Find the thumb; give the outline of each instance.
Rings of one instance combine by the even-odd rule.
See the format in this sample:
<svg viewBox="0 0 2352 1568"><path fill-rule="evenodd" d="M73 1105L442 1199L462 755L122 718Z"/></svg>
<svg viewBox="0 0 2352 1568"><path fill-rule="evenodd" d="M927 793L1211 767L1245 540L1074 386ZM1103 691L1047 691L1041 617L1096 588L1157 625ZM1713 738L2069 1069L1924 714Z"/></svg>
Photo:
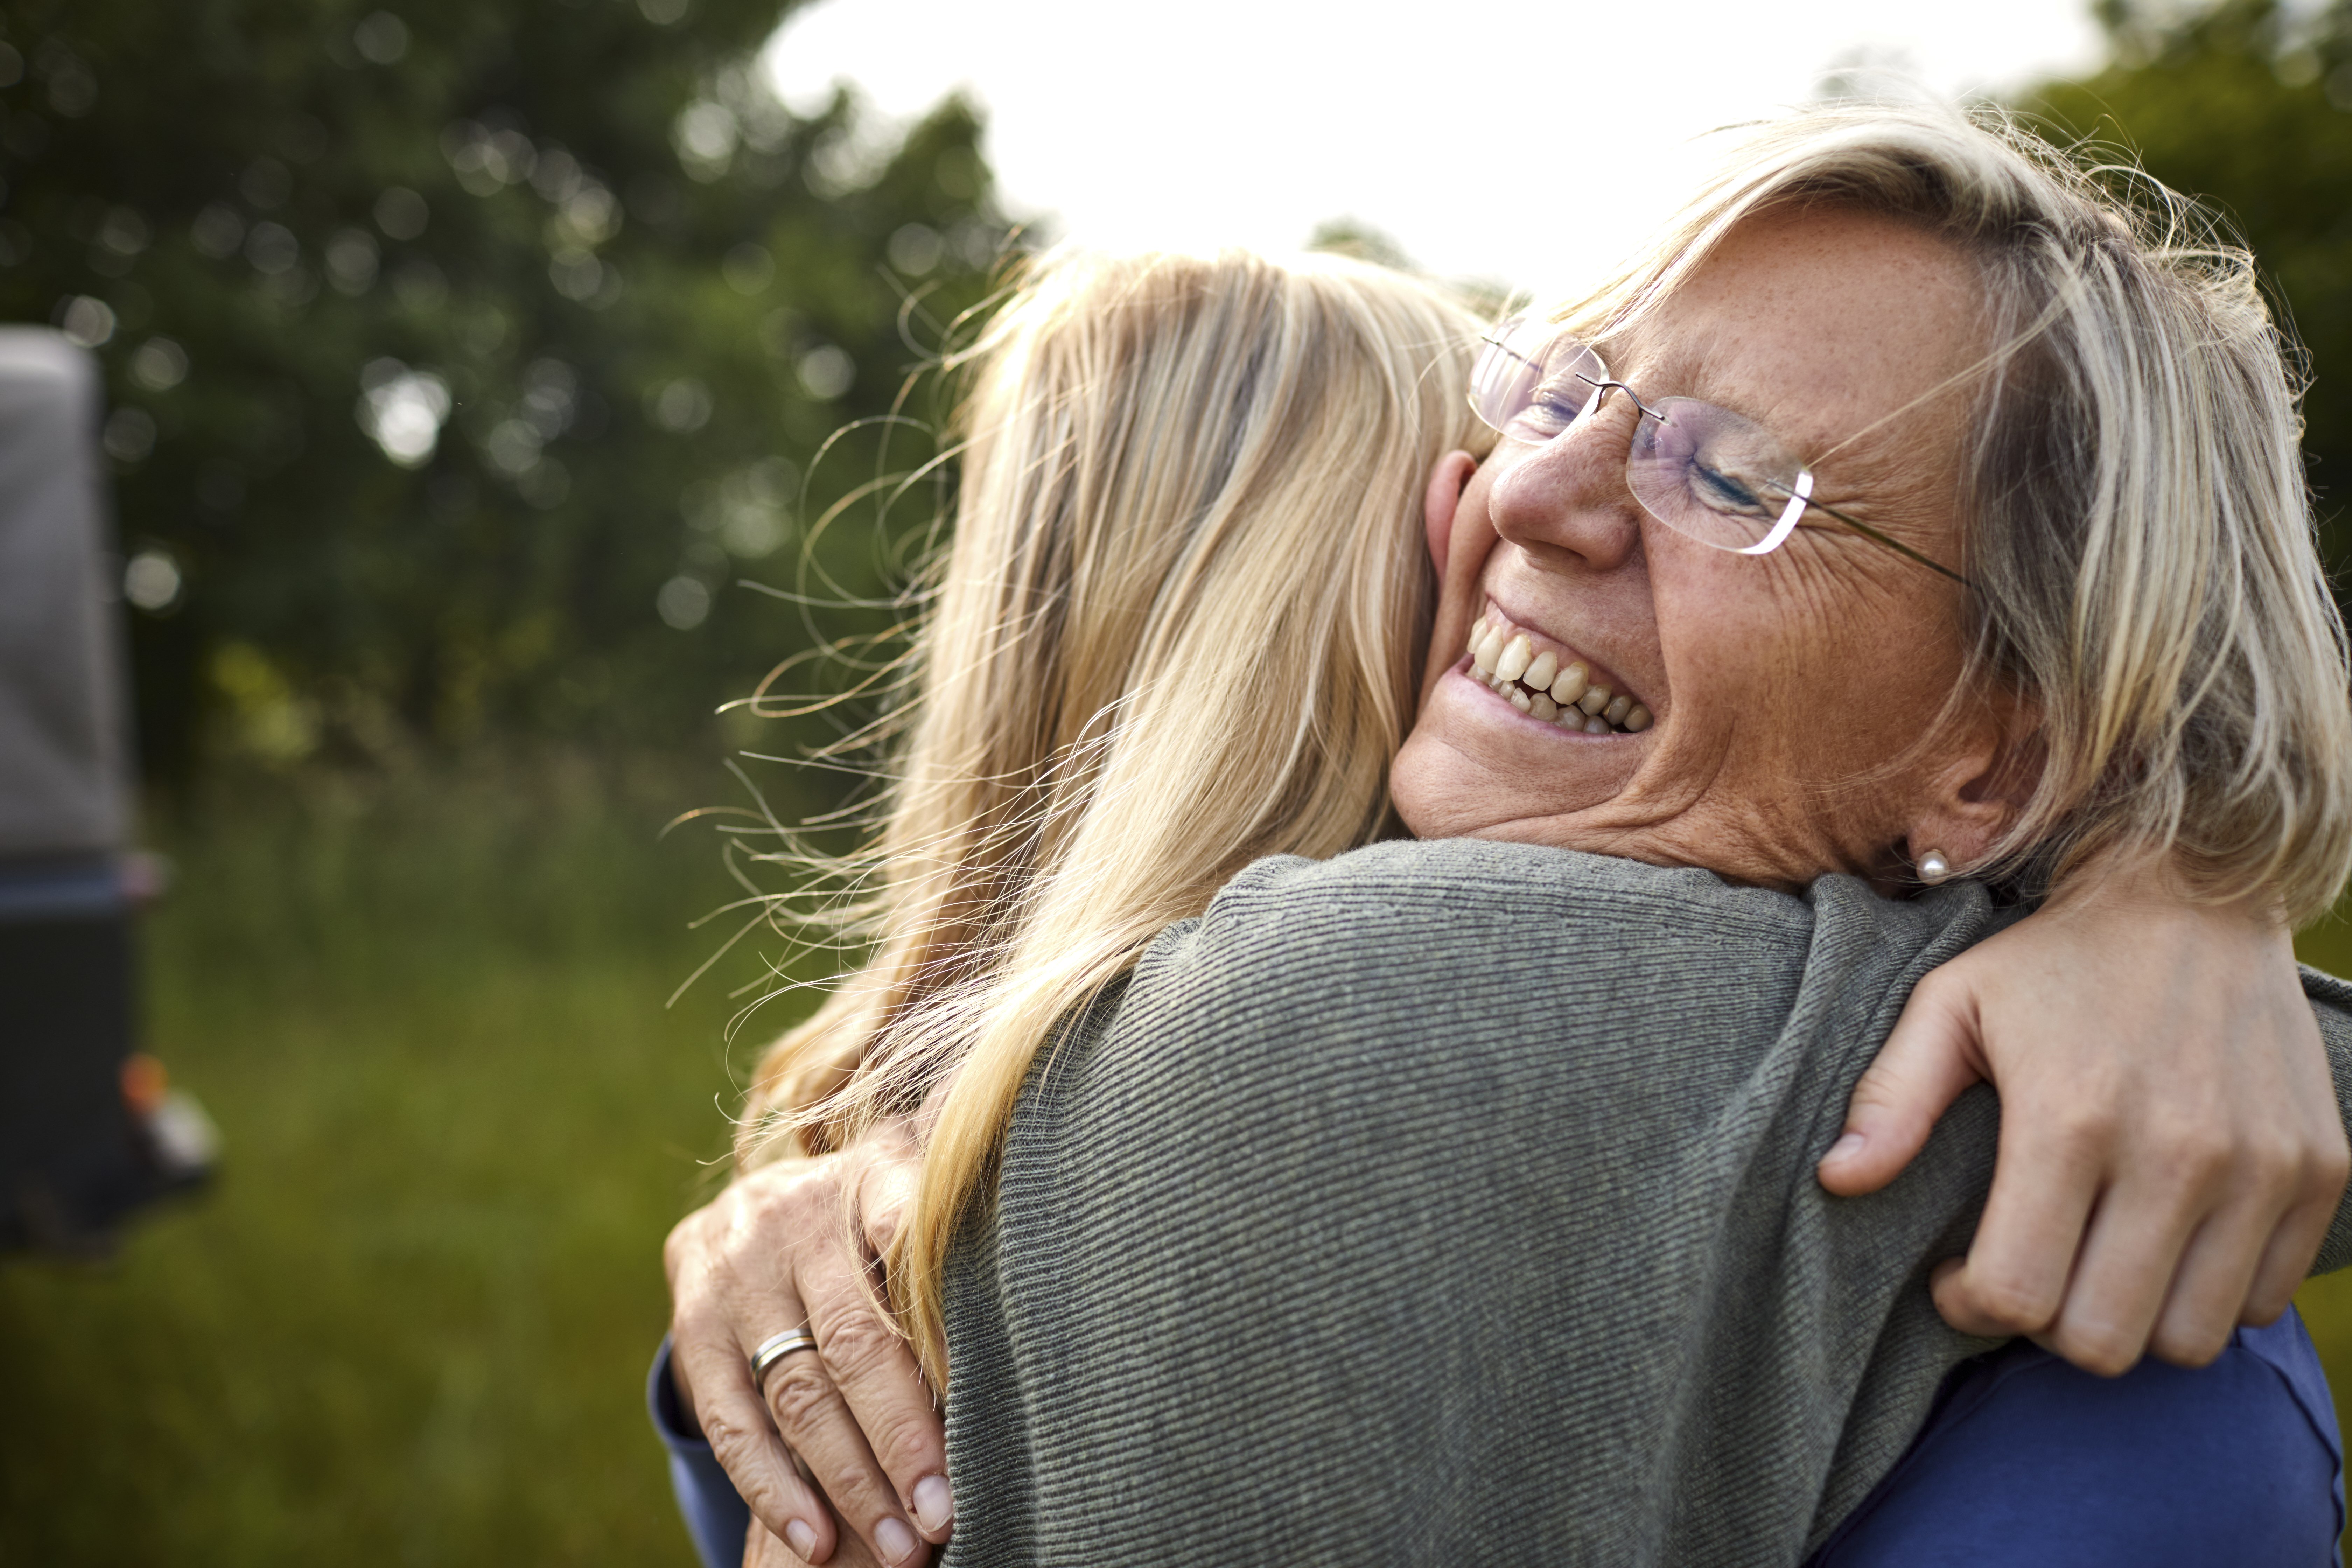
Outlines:
<svg viewBox="0 0 2352 1568"><path fill-rule="evenodd" d="M1932 977L1915 990L1898 1023L1853 1093L1843 1135L1822 1160L1816 1173L1824 1188L1841 1196L1856 1196L1876 1191L1893 1180L1922 1149L1938 1119L1961 1093L1980 1079L1977 1016L1973 994L1962 984L1937 984Z"/></svg>

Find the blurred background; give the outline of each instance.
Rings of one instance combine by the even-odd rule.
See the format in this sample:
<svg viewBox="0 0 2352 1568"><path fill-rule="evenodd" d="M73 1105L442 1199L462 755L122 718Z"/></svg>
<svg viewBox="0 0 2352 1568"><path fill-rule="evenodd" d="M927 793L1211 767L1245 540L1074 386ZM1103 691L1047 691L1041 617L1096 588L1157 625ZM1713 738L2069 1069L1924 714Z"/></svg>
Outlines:
<svg viewBox="0 0 2352 1568"><path fill-rule="evenodd" d="M847 780L786 763L859 721L857 704L792 720L724 707L821 641L882 633L940 492L872 482L920 463L940 400L913 372L954 337L1008 253L1056 237L1343 245L1488 284L1549 290L1612 258L1656 214L1695 134L1785 101L1906 81L1997 100L2126 149L2240 225L2310 353L2309 453L2336 560L2352 456L2352 4L1800 4L1551 8L1528 26L1450 35L1433 8L1202 1L1175 19L1094 4L736 0L0 0L0 321L54 327L95 356L135 715L140 841L167 858L172 888L140 923L139 1042L219 1126L220 1169L205 1190L144 1213L110 1247L0 1257L0 1563L689 1563L641 1402L641 1373L667 1319L659 1238L716 1178L740 1072L790 1004L743 1013L786 954L744 943L692 982L735 927L694 921L739 895L706 821L661 834L680 813L763 799L792 818L837 805ZM2342 1390L2352 1391L2352 1282L2318 1282L2305 1305ZM2335 921L2305 936L2312 962L2352 971L2352 938ZM854 682L854 668L803 661L782 688Z"/></svg>

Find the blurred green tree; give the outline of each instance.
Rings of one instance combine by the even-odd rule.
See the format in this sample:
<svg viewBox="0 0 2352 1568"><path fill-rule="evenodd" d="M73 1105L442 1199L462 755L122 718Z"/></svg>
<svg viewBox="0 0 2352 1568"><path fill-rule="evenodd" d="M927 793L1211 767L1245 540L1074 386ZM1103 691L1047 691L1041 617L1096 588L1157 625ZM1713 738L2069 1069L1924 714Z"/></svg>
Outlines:
<svg viewBox="0 0 2352 1568"><path fill-rule="evenodd" d="M113 405L106 428L130 572L142 746L152 777L184 779L219 740L289 759L455 744L488 731L674 746L806 634L789 607L724 589L738 574L788 581L809 516L876 470L875 441L852 440L811 471L818 446L848 420L885 413L943 323L982 298L1005 238L970 109L952 99L904 135L873 122L845 92L814 118L791 114L763 87L753 58L793 0L4 0L0 11L0 319L56 323L101 353ZM816 563L840 591L869 594L885 578L873 530L831 534Z"/></svg>
<svg viewBox="0 0 2352 1568"><path fill-rule="evenodd" d="M2292 7L2271 0L2230 0L2186 8L2158 0L2101 0L2095 10L2110 39L2110 63L2085 79L2043 85L2020 103L2064 133L2119 143L2136 153L2149 173L2176 189L2208 199L2226 213L2257 257L2274 300L2309 352L2305 448L2331 553L2338 564L2352 557L2347 514L2352 497L2352 0Z"/></svg>

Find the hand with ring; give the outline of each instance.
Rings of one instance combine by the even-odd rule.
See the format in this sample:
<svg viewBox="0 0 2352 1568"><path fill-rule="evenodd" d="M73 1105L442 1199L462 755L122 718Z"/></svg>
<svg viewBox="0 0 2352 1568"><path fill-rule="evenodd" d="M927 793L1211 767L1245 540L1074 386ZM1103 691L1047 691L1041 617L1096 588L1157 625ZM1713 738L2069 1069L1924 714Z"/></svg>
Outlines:
<svg viewBox="0 0 2352 1568"><path fill-rule="evenodd" d="M672 1368L682 1407L690 1411L754 1517L753 1536L769 1531L809 1564L835 1562L845 1527L855 1538L843 1560L866 1555L889 1568L915 1568L947 1537L953 1519L942 1421L908 1345L876 1309L871 1284L876 1261L894 1237L919 1162L910 1133L893 1126L824 1159L789 1161L748 1173L673 1229L664 1247L673 1300Z"/></svg>

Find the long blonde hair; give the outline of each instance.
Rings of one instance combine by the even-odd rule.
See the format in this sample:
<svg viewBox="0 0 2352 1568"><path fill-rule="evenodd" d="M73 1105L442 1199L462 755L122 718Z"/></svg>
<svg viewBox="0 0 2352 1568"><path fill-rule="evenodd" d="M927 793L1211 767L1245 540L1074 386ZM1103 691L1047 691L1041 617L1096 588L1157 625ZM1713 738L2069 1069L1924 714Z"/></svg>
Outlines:
<svg viewBox="0 0 2352 1568"><path fill-rule="evenodd" d="M1423 552L1421 501L1430 468L1447 450L1486 446L1464 397L1479 319L1438 285L1338 256L1277 261L1244 253L1110 256L1075 251L1040 260L959 369L969 377L953 541L916 648L916 708L893 777L862 918L874 956L763 1058L738 1152L742 1163L832 1149L878 1117L925 1107L930 1123L919 1196L888 1268L893 1302L936 1379L945 1375L939 1279L949 1241L988 1184L1021 1085L1058 1026L1128 970L1163 927L1202 911L1223 881L1268 853L1332 856L1388 830L1386 771L1412 714L1433 582Z"/></svg>
<svg viewBox="0 0 2352 1568"><path fill-rule="evenodd" d="M2059 150L1997 110L1843 101L1810 107L1738 134L1717 175L1608 284L1555 315L1587 339L1601 339L1660 306L1738 225L1760 214L1825 203L1906 219L1948 239L1975 262L1985 295L1989 353L1979 367L1963 497L1965 572L1979 584L1971 655L1944 717L1958 717L1970 694L2002 689L2028 698L2036 717L2036 785L1986 861L1969 869L2038 892L2089 859L2115 851L2166 855L2193 893L2219 900L2270 897L2296 922L2324 912L2352 872L2352 731L2344 626L2326 581L2300 450L2298 355L2261 297L2254 259L2210 213L2131 167Z"/></svg>

